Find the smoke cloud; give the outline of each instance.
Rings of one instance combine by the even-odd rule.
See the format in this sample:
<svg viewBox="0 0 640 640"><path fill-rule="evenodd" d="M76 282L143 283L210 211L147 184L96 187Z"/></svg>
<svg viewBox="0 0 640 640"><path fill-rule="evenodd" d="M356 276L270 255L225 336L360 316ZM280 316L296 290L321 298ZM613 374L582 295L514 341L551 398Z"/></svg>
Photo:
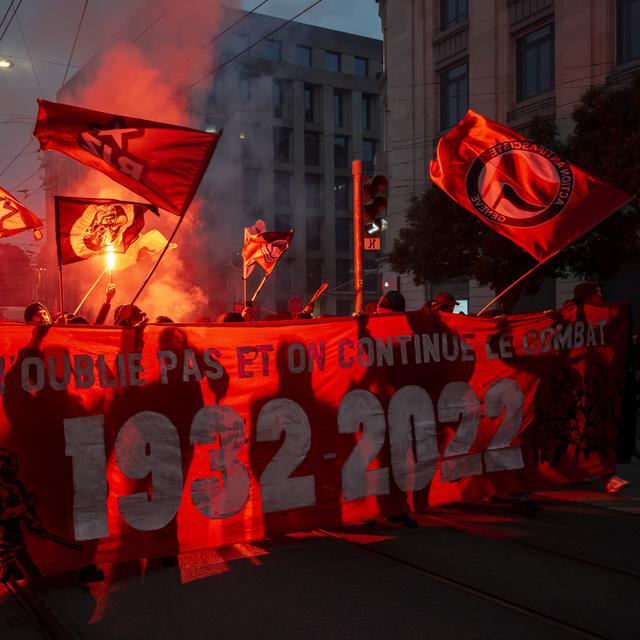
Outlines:
<svg viewBox="0 0 640 640"><path fill-rule="evenodd" d="M208 0L191 0L187 3L170 0L155 0L145 4L122 28L111 42L68 82L58 96L59 101L83 107L202 129L203 104L214 80L212 76L186 93L183 88L204 75L215 65L217 54L210 40L224 28L224 10L221 2ZM203 220L203 202L195 198L175 238L177 249L167 253L137 303L152 319L157 315L168 315L176 321L192 321L203 315L213 315L230 305L232 294L216 275L228 259L228 250L215 252L216 225L224 226L225 213L209 202L206 208L212 222ZM105 197L136 201L140 198L98 172L56 154L51 169L58 177L59 194L82 197ZM99 258L65 267L65 307L72 310L104 268ZM153 264L152 258L113 275L117 290L114 306L129 303ZM155 227L168 238L179 219L168 212L162 212L159 220L148 214L145 231ZM96 313L103 299L106 278L90 297L80 313L91 319ZM216 171L216 153L209 168Z"/></svg>

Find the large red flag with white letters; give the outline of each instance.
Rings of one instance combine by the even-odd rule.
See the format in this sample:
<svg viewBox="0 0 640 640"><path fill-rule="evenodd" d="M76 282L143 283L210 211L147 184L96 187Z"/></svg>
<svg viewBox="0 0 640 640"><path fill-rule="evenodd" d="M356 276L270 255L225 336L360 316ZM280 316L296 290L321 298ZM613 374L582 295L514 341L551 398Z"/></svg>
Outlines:
<svg viewBox="0 0 640 640"><path fill-rule="evenodd" d="M437 157L430 165L430 178L460 205L476 215L493 229L517 244L541 262L547 259L574 241L631 200L632 196L588 174L560 157L554 152L541 146L510 129L469 110L462 120L438 142Z"/></svg>
<svg viewBox="0 0 640 640"><path fill-rule="evenodd" d="M42 150L51 149L60 151L77 160L104 173L114 180L155 205L179 215L184 214L193 198L211 158L221 134L208 133L175 125L101 112L39 99L39 111L34 135L39 139Z"/></svg>

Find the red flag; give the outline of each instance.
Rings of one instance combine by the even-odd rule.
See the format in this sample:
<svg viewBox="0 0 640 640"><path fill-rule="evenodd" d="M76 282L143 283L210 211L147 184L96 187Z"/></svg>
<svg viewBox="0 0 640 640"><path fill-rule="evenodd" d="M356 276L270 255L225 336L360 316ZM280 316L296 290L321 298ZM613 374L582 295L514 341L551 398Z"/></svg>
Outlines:
<svg viewBox="0 0 640 640"><path fill-rule="evenodd" d="M265 222L262 219L258 219L253 226L244 228L244 245L248 242L250 237L257 234L263 233L267 231ZM255 266L255 260L250 264L243 260L243 279L247 279L252 272Z"/></svg>
<svg viewBox="0 0 640 640"><path fill-rule="evenodd" d="M461 205L476 215L493 229L521 247L541 263L574 241L631 200L632 196L590 175L561 158L555 153L525 138L520 134L469 110L463 119L438 143L437 158L430 165L431 180Z"/></svg>
<svg viewBox="0 0 640 640"><path fill-rule="evenodd" d="M32 212L25 207L8 192L0 187L0 238L8 237L30 229L32 229L35 240L40 240L42 237L43 222Z"/></svg>
<svg viewBox="0 0 640 640"><path fill-rule="evenodd" d="M242 254L245 267L245 273L251 271L256 263L260 265L267 274L271 274L277 262L283 253L287 251L289 247L294 234L293 230L286 232L262 232L250 235L245 238L245 243L243 247Z"/></svg>
<svg viewBox="0 0 640 640"><path fill-rule="evenodd" d="M123 253L137 240L144 225L144 213L149 210L158 215L156 207L143 203L129 202L111 199L76 198L56 196L56 232L59 260L59 264L67 264L104 254L107 246L112 246L115 253Z"/></svg>
<svg viewBox="0 0 640 640"><path fill-rule="evenodd" d="M193 198L211 158L221 134L208 133L174 125L117 115L39 100L39 111L34 135L40 140L41 150L51 149L60 151L79 161L104 173L114 180L155 205L179 215L184 214Z"/></svg>

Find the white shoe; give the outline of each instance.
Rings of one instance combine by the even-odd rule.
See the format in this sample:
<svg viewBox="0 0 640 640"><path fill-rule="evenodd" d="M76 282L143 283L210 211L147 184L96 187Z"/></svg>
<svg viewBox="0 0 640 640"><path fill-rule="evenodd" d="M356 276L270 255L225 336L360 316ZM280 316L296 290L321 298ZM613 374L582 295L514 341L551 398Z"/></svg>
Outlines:
<svg viewBox="0 0 640 640"><path fill-rule="evenodd" d="M629 481L615 475L613 475L605 481L605 488L606 492L611 494L619 492L622 489L630 485Z"/></svg>

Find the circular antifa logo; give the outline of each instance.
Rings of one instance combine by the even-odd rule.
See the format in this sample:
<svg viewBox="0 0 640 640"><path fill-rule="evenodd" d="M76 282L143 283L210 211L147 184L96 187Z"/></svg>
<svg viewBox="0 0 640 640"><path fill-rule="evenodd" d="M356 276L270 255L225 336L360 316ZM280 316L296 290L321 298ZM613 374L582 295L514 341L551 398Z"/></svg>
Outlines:
<svg viewBox="0 0 640 640"><path fill-rule="evenodd" d="M282 239L280 240L275 240L261 247L261 250L265 263L271 264L277 262L281 254L286 251L289 245L287 240Z"/></svg>
<svg viewBox="0 0 640 640"><path fill-rule="evenodd" d="M529 140L512 140L498 143L480 153L469 167L466 179L466 192L471 203L478 213L493 222L514 227L530 227L544 223L560 214L566 206L574 187L574 176L570 164L551 151Z"/></svg>

